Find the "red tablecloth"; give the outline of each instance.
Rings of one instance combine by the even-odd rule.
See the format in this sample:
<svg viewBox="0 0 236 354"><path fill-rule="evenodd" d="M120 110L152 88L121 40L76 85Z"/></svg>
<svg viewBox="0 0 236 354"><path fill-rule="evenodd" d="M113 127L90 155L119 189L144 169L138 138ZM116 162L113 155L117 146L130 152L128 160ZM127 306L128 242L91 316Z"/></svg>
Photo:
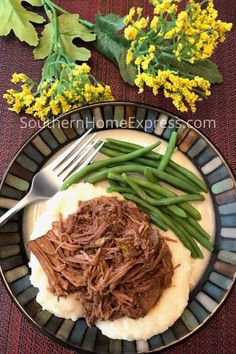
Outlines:
<svg viewBox="0 0 236 354"><path fill-rule="evenodd" d="M215 60L224 76L224 83L213 88L210 98L201 102L198 106L197 114L180 114L184 119L203 120L215 120L215 128L210 128L207 122L200 129L218 148L223 154L234 172L236 169L236 72L235 68L236 58L236 35L235 27L228 37L226 43L220 45L215 55ZM36 79L40 78L42 62L33 60L31 48L12 37L0 38L0 66L1 70L0 89L0 178L17 151L36 129L26 129L20 128L19 116L7 110L7 106L2 99L2 94L10 84L10 77L13 72L24 72ZM73 352L58 344L41 333L26 320L10 298L1 281L0 284L0 354L57 354L61 353L68 354ZM191 338L166 352L178 354L183 353L199 354L204 353L212 354L219 353L232 354L236 352L236 293L234 289L224 305L218 313L205 327ZM131 88L122 81L116 67L95 51L90 62L95 76L102 81L112 86L113 93L117 100L128 100L157 105L174 113L178 114L170 102L161 96L155 97L148 90L140 96L135 88ZM125 15L132 6L143 6L147 13L151 8L146 0L79 0L61 1L56 2L70 11L80 13L81 17L94 22L94 15L99 11L104 14L111 12ZM236 25L236 0L215 1L221 18Z"/></svg>

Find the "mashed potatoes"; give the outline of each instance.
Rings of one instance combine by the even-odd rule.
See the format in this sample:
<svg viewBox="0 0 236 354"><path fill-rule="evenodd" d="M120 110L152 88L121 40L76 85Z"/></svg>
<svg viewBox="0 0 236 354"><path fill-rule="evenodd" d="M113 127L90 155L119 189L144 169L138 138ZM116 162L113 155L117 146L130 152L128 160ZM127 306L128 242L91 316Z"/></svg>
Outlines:
<svg viewBox="0 0 236 354"><path fill-rule="evenodd" d="M126 317L120 318L114 321L97 321L96 326L101 329L102 333L111 338L115 338L131 340L147 339L156 334L164 331L175 322L175 321L182 313L187 304L189 295L191 274L191 258L189 252L173 234L171 236L176 242L169 241L167 242L172 253L174 267L180 265L175 269L171 287L165 290L161 298L157 304L145 317L135 320ZM41 236L51 228L51 223L58 218L60 212L65 217L74 212L77 208L78 200L87 200L107 194L105 188L101 187L96 187L90 184L78 183L66 191L57 193L47 204L46 209L38 219L31 237L31 239ZM47 290L47 278L41 266L35 256L31 254L30 266L32 270L31 281L33 285L39 289L36 300L43 308L60 317L75 320L83 316L83 309L81 305L72 294L65 298L61 298L58 302L56 296ZM123 198L118 193L111 194Z"/></svg>

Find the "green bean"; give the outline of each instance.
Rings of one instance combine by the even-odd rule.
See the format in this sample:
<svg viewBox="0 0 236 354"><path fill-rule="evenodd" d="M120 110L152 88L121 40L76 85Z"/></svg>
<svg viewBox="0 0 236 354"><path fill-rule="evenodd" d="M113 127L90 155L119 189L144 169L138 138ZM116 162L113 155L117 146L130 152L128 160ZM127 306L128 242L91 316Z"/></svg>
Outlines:
<svg viewBox="0 0 236 354"><path fill-rule="evenodd" d="M176 204L178 204L184 201L203 201L205 198L200 194L186 194L184 195L179 195L174 197L164 198L160 200L154 200L152 204L158 206L166 206Z"/></svg>
<svg viewBox="0 0 236 354"><path fill-rule="evenodd" d="M186 230L191 235L203 246L209 251L212 252L214 248L213 246L208 239L198 232L198 230L194 228L191 224L189 224L188 220L184 221L180 218L178 218L175 216L173 216L174 220Z"/></svg>
<svg viewBox="0 0 236 354"><path fill-rule="evenodd" d="M167 198L163 198L159 200L157 200L154 198L150 197L128 176L124 173L123 172L122 176L127 184L129 184L132 189L143 199L147 201L151 204L157 206L164 206L173 204L177 204L184 201L201 201L205 199L201 194L188 194Z"/></svg>
<svg viewBox="0 0 236 354"><path fill-rule="evenodd" d="M103 146L104 147L121 152L126 153L137 150L137 147L132 147L120 146L120 144L117 144L109 141L112 139L108 138L107 137L108 142L105 142ZM161 161L159 160L164 156L156 152L150 152L146 154L145 153L145 158L146 157L155 161ZM130 143L126 143L124 144L128 144ZM133 143L132 145L134 145Z"/></svg>
<svg viewBox="0 0 236 354"><path fill-rule="evenodd" d="M153 175L150 169L148 167L144 169L144 175L147 179L149 181L153 183L156 183L156 179Z"/></svg>
<svg viewBox="0 0 236 354"><path fill-rule="evenodd" d="M128 172L136 172L143 173L144 167L141 165L136 164L132 163L134 164L121 165L104 169L101 170L95 173L88 176L84 181L93 184L94 184L103 180L107 178L109 172L119 173Z"/></svg>
<svg viewBox="0 0 236 354"><path fill-rule="evenodd" d="M170 161L170 167L172 167L177 171L183 174L184 175L200 188L200 190L205 191L203 192L208 193L208 188L205 182L206 181L203 181L198 177L191 171L173 161Z"/></svg>
<svg viewBox="0 0 236 354"><path fill-rule="evenodd" d="M126 173L122 173L122 177L124 180L134 191L140 198L148 202L149 202L150 197L131 179L129 177Z"/></svg>
<svg viewBox="0 0 236 354"><path fill-rule="evenodd" d="M167 205L166 207L170 212L171 214L175 215L179 215L179 209L181 209L185 211L184 209L179 206L184 203L180 203L179 205ZM144 191L151 197L159 200L164 198L163 197L163 196L159 194L155 193L152 191L144 188ZM161 210L163 207L160 206Z"/></svg>
<svg viewBox="0 0 236 354"><path fill-rule="evenodd" d="M210 239L211 239L211 237L202 227L198 222L191 217L188 217L188 220L191 225L196 229L198 230L198 232L202 234L205 238Z"/></svg>
<svg viewBox="0 0 236 354"><path fill-rule="evenodd" d="M151 221L152 223L164 231L168 231L169 228L168 227L165 223L158 218L157 217L156 215L152 213L148 213Z"/></svg>
<svg viewBox="0 0 236 354"><path fill-rule="evenodd" d="M130 164L126 165L122 165L109 168L96 172L96 173L89 176L85 179L85 182L88 182L94 184L107 178L109 172L119 173L128 172L138 172L143 173L143 169L144 168L139 165L133 164ZM176 194L163 186L159 184L155 184L144 180L140 178L139 179L135 179L135 182L143 187L160 194L166 197L172 197L176 196ZM200 220L201 219L201 215L199 211L190 204L186 202L183 202L179 204L179 208L180 207L195 219Z"/></svg>
<svg viewBox="0 0 236 354"><path fill-rule="evenodd" d="M170 190L159 184L150 182L151 181L137 180L137 179L134 181L143 187L146 188L152 192L155 192L161 194L162 196L169 197L173 197L177 196L177 194ZM180 207L186 212L190 215L191 215L193 219L198 220L202 219L201 218L201 215L199 211L190 204L187 202L180 202L178 206ZM151 194L150 194L151 196L153 195Z"/></svg>
<svg viewBox="0 0 236 354"><path fill-rule="evenodd" d="M111 138L107 138L107 141L110 143L126 148L136 149L140 148L140 145L139 145L132 143L128 142L115 139Z"/></svg>
<svg viewBox="0 0 236 354"><path fill-rule="evenodd" d="M134 192L131 188L117 187L114 186L106 188L108 192L120 192L124 193L124 197L126 198L134 201L139 205L140 209L141 209L148 213L153 224L154 224L163 230L166 231L168 230L168 226L166 224L160 217L160 214L158 217L156 210L152 209L152 212L150 212L151 208L147 207L148 206L140 202L140 200L143 201L142 199L138 200L134 198L139 198L133 194ZM177 224L172 220L172 229L180 239L187 248L191 250L193 257L201 257L201 254L195 244L195 243L191 242L191 240L188 240L189 236L181 226ZM185 235L186 240L184 240L181 234ZM133 195L133 198L130 197L130 195ZM181 229L178 231L176 230Z"/></svg>
<svg viewBox="0 0 236 354"><path fill-rule="evenodd" d="M166 172L180 179L181 179L187 183L189 183L193 188L197 188L200 189L200 188L192 183L192 181L185 176L180 173L173 168L169 166L168 165L165 169ZM134 160L133 162L138 163L149 166L149 167L158 168L159 168L160 163L158 160L157 162L151 159L145 157L146 155L143 157L141 157ZM101 152L107 156L111 157L115 157L124 155L125 153L115 150L112 149L105 146L104 148L104 146L100 149L100 153Z"/></svg>
<svg viewBox="0 0 236 354"><path fill-rule="evenodd" d="M187 215L183 209L176 205L168 205L167 207L170 212L177 216L185 218L187 217ZM119 174L117 174L113 172L109 172L108 174L108 178L121 182L124 181L123 177ZM150 204L152 204L151 200L153 200L153 197L157 199L161 199L160 195L159 195L155 193L154 195L152 191L150 195L152 197L149 201ZM149 193L150 191L144 189L144 190L148 195ZM133 181L138 183L138 180L136 180L129 178ZM143 193L143 199L147 199L144 195ZM141 189L140 196L141 198L142 191ZM148 196L146 197L150 198ZM154 200L155 202L155 199Z"/></svg>
<svg viewBox="0 0 236 354"><path fill-rule="evenodd" d="M90 173L101 168L114 164L122 163L127 161L131 161L134 159L144 155L149 151L153 150L155 148L160 145L160 141L157 141L157 142L149 146L129 153L123 156L119 156L95 162L91 164L90 164L66 179L62 185L60 189L61 191L67 189L67 188L74 183L76 183Z"/></svg>
<svg viewBox="0 0 236 354"><path fill-rule="evenodd" d="M189 203L187 202L182 202L184 203L180 203L179 206L184 210L190 215L191 215L193 219L197 220L201 220L201 213L194 207Z"/></svg>
<svg viewBox="0 0 236 354"><path fill-rule="evenodd" d="M192 172L180 165L173 161L169 161L169 166L174 168L174 169L182 174L192 181L195 184L203 191L207 193L208 189L206 183L203 181ZM108 143L105 143L106 146L114 149L121 150L126 153L139 149L140 149L141 145L133 144L126 142L108 138ZM152 151L146 154L145 153L145 157L156 160L157 161L159 160L164 156L160 154Z"/></svg>
<svg viewBox="0 0 236 354"><path fill-rule="evenodd" d="M114 186L118 187L119 186L119 182L118 184L115 180L109 179L107 179L108 182L111 187L113 186L116 187Z"/></svg>
<svg viewBox="0 0 236 354"><path fill-rule="evenodd" d="M148 189L144 188L144 190L149 196L154 198L157 199L163 199L163 195L152 191Z"/></svg>
<svg viewBox="0 0 236 354"><path fill-rule="evenodd" d="M144 190L143 190L128 176L124 173L123 172L122 176L126 183L136 192L138 196L150 204L156 206L167 205L162 203L163 202L163 198L162 200L157 200L147 195ZM182 218L186 218L187 216L187 215L183 210L179 208L175 208L174 210L174 214Z"/></svg>
<svg viewBox="0 0 236 354"><path fill-rule="evenodd" d="M201 191L199 187L193 184L192 181L187 178L183 175L172 168L168 166L165 169L165 171L171 175L180 179L187 183L191 186L198 191ZM147 179L151 182L156 183L158 179L154 177L152 173L149 168L149 171L144 171L144 174ZM153 167L153 163L151 163L149 162L153 160L148 159L145 161L143 161L148 167L146 168ZM159 161L156 166L157 166L157 169L159 165ZM136 159L135 163L137 161ZM144 158L142 159L144 160Z"/></svg>
<svg viewBox="0 0 236 354"><path fill-rule="evenodd" d="M100 150L100 152L110 157L124 156L127 153L124 153L114 150L104 147L103 146ZM139 157L141 158L139 158L132 160L136 163L145 164L154 168L156 168L157 165L156 162L150 159Z"/></svg>
<svg viewBox="0 0 236 354"><path fill-rule="evenodd" d="M190 245L192 251L191 254L194 259L201 258L201 259L204 258L203 254L197 243L195 241L183 227L179 224L175 222L176 221L172 219L172 222L174 226L178 229L178 233L179 232L186 238Z"/></svg>
<svg viewBox="0 0 236 354"><path fill-rule="evenodd" d="M196 188L191 186L191 185L176 177L172 176L169 174L163 171L159 171L154 169L152 169L152 173L160 179L165 182L166 182L174 187L175 187L181 190L191 193L195 193L199 190Z"/></svg>
<svg viewBox="0 0 236 354"><path fill-rule="evenodd" d="M165 172L159 171L155 169L150 167L152 173L158 177L165 182L184 191L194 193L196 193L196 189L183 181L182 181L176 177L172 176ZM144 173L145 165L131 164L133 165L123 165L124 171L125 172L129 171L130 172L137 172ZM101 171L97 173L86 179L86 181L92 183L96 183L106 178L106 170L104 170L102 174L102 171ZM110 160L115 159L122 158L125 156L120 156L122 157L115 157L110 159ZM96 163L102 162L108 160L101 160L103 161L99 161ZM128 167L128 171L127 169L124 169ZM88 167L91 166L90 164ZM122 169L121 172L123 172ZM112 167L115 168L117 167Z"/></svg>
<svg viewBox="0 0 236 354"><path fill-rule="evenodd" d="M141 163L141 164L150 166L155 168L156 167L158 168L157 175L159 170L160 171L159 178L163 180L163 179L170 184L172 184L176 187L184 190L188 192L196 192L200 189L197 188L199 187L192 184L191 180L189 181L186 177L182 178L184 177L181 174L170 167L165 169L168 170L167 175L162 175L166 172L162 172L160 169L161 164L157 164L157 166L152 160L144 158L139 158L134 161L134 162ZM101 152L109 156L122 156L122 153L121 153L107 148L101 147ZM167 159L170 154L169 150L168 152Z"/></svg>
<svg viewBox="0 0 236 354"><path fill-rule="evenodd" d="M134 201L136 204L141 206L145 208L153 213L171 229L178 237L187 249L188 248L191 252L193 257L197 257L196 251L193 245L195 242L195 247L198 247L194 240L189 241L191 239L186 237L186 233L182 233L176 223L172 222L172 220L158 209L153 206L151 206L146 202L140 198L132 194L131 194L126 193L122 195L127 199ZM199 250L201 253L200 249Z"/></svg>
<svg viewBox="0 0 236 354"><path fill-rule="evenodd" d="M177 136L177 132L172 132L171 136L168 143L167 148L165 153L161 159L160 163L158 167L158 171L164 171L168 165L172 155L174 151L176 146Z"/></svg>
<svg viewBox="0 0 236 354"><path fill-rule="evenodd" d="M120 193L133 193L133 190L132 189L128 187L116 186L109 186L111 187L107 187L106 190L109 193L117 192Z"/></svg>
<svg viewBox="0 0 236 354"><path fill-rule="evenodd" d="M184 181L190 185L198 191L201 192L202 190L198 185L194 184L191 180L181 173L177 171L172 167L171 166L167 166L165 169L165 172L169 173L169 174L178 178ZM151 161L150 158L149 161ZM151 164L150 165L152 168Z"/></svg>
<svg viewBox="0 0 236 354"><path fill-rule="evenodd" d="M107 168L88 176L84 181L94 184L107 178L109 172L119 173L128 172L136 172L143 173L146 166L143 167L139 165L135 164L130 164L126 165L123 165ZM163 186L149 182L140 178L135 180L135 182L143 187L160 194L166 197L172 197L176 196L176 194ZM200 212L188 203L187 202L183 202L178 205L196 220L200 220L201 216Z"/></svg>

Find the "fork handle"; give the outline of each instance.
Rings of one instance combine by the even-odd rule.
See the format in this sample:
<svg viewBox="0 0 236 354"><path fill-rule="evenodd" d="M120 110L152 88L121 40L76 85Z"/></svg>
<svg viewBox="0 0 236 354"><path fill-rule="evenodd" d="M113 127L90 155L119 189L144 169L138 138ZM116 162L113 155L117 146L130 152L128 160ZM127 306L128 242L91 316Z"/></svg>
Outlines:
<svg viewBox="0 0 236 354"><path fill-rule="evenodd" d="M34 194L29 192L25 197L18 202L17 201L16 205L11 208L0 217L0 227L4 225L10 218L20 210L30 203L38 199L40 199Z"/></svg>

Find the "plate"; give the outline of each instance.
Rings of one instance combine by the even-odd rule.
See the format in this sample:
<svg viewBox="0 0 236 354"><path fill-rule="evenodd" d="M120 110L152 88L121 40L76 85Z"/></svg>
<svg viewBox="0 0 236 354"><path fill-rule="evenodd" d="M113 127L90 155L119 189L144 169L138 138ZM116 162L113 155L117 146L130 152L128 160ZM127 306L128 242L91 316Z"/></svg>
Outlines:
<svg viewBox="0 0 236 354"><path fill-rule="evenodd" d="M27 254L23 232L23 220L24 210L15 215L11 220L0 229L0 257L1 273L7 289L18 306L28 319L45 333L64 344L73 348L98 353L135 353L157 351L170 346L186 338L202 326L216 311L226 298L234 282L236 271L236 198L235 180L231 171L224 159L206 137L184 121L177 117L156 107L127 102L113 102L96 104L81 108L67 113L44 127L31 138L16 155L3 178L0 190L0 213L3 213L26 194L33 177L44 164L65 146L82 134L86 130L92 128L99 131L103 134L126 136L132 140L132 136L140 137L144 143L157 136L163 140L168 141L173 130L178 131L178 150L185 155L186 163L193 164L206 182L210 192L209 197L212 203L215 222L213 226L214 231L215 249L210 258L205 260L204 270L196 285L191 292L188 306L182 315L171 328L160 335L155 335L147 341L136 341L112 340L103 335L96 327L88 328L84 319L80 319L75 322L57 317L42 308L36 301L37 289L32 286L29 279L30 273ZM107 129L116 129L110 131L102 132Z"/></svg>

